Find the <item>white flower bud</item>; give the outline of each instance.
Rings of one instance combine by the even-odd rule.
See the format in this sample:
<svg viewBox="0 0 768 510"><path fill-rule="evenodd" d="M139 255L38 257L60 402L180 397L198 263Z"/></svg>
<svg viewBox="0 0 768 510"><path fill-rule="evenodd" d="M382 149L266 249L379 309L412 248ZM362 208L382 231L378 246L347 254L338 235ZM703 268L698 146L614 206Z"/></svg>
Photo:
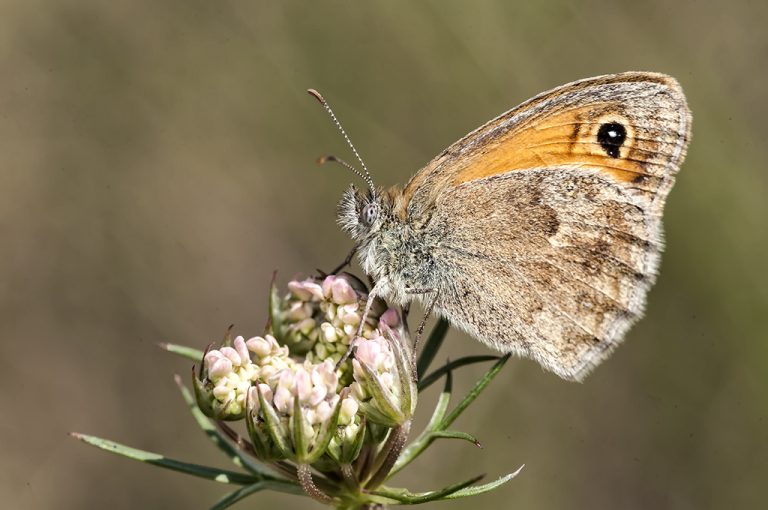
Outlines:
<svg viewBox="0 0 768 510"><path fill-rule="evenodd" d="M330 419L333 412L333 409L330 404L326 401L321 401L316 405L315 410L315 417L316 421L312 423L315 424L321 423Z"/></svg>
<svg viewBox="0 0 768 510"><path fill-rule="evenodd" d="M312 318L307 318L298 322L295 326L297 330L306 335L307 335L315 329L316 325L316 321Z"/></svg>
<svg viewBox="0 0 768 510"><path fill-rule="evenodd" d="M323 335L323 339L327 342L332 343L338 340L337 330L331 323L325 322L321 324L321 328Z"/></svg>
<svg viewBox="0 0 768 510"><path fill-rule="evenodd" d="M359 409L359 405L356 399L351 397L347 397L342 401L339 419L339 425L349 425Z"/></svg>
<svg viewBox="0 0 768 510"><path fill-rule="evenodd" d="M264 338L260 337L254 337L246 341L246 345L249 350L255 354L260 358L264 358L268 356L271 352L271 346L268 340Z"/></svg>

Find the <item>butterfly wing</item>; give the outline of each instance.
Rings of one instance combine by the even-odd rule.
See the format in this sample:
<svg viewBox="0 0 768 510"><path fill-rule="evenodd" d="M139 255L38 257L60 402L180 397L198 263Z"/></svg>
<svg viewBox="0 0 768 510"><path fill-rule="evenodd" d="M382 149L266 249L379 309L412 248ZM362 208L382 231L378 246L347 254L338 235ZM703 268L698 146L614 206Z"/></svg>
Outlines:
<svg viewBox="0 0 768 510"><path fill-rule="evenodd" d="M483 126L447 149L412 179L404 190L409 219L424 218L426 236L432 240L432 255L441 279L424 282L439 290L437 309L454 323L494 348L533 358L566 379L580 380L610 353L643 310L648 289L653 284L662 248L661 216L665 200L684 156L690 134L690 114L678 83L668 76L648 73L627 73L582 80L544 93Z"/></svg>

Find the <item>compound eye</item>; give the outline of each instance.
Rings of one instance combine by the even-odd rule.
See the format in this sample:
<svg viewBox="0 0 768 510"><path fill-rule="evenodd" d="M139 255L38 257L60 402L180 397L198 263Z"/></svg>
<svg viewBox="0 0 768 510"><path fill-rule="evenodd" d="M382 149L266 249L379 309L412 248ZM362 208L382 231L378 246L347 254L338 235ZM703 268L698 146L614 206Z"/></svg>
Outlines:
<svg viewBox="0 0 768 510"><path fill-rule="evenodd" d="M373 202L365 205L361 213L361 219L367 226L371 226L376 221L378 214L378 208L377 203Z"/></svg>

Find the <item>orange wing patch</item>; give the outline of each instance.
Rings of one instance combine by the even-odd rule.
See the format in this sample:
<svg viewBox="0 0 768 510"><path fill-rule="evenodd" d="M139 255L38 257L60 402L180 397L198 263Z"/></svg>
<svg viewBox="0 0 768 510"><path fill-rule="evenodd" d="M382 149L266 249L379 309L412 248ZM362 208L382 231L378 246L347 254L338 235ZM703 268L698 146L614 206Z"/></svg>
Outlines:
<svg viewBox="0 0 768 510"><path fill-rule="evenodd" d="M524 169L571 166L594 169L604 172L620 182L642 182L645 177L659 175L647 167L656 159L659 145L652 137L639 137L635 124L613 105L607 105L603 108L591 106L583 108L570 109L542 118L535 118L492 139L466 160L454 180L454 185L474 180Z"/></svg>

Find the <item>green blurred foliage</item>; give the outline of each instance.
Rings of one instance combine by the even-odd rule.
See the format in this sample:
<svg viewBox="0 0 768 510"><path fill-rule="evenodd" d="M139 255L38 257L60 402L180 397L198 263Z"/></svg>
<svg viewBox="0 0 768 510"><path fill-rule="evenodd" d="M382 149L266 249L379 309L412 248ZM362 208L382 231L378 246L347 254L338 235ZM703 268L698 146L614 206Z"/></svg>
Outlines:
<svg viewBox="0 0 768 510"><path fill-rule="evenodd" d="M713 2L420 1L332 2L115 1L7 0L0 2L0 328L3 368L0 372L0 492L7 508L204 508L226 491L222 486L157 470L86 448L65 436L71 430L97 434L194 462L223 462L190 420L170 378L173 371L188 374L189 364L160 353L152 344L165 340L201 346L220 337L231 322L243 334L259 333L265 319L267 288L273 268L281 270L279 280L337 264L351 245L334 224L335 204L351 175L331 166L318 168L313 159L329 152L349 157L341 138L305 88L316 87L332 104L380 183L398 184L456 138L537 92L578 78L627 70L652 70L676 75L686 90L694 116L694 140L666 210L667 250L647 314L614 356L582 385L563 382L528 361L512 361L458 427L480 437L486 450L450 443L428 454L400 481L417 491L484 472L493 477L527 464L520 476L503 489L474 501L443 504L444 508L755 508L764 506L768 473L768 249L768 177L766 76L768 69L767 3L755 1ZM305 500L264 494L235 507L318 508ZM453 332L444 356L486 353L485 347ZM467 387L482 368L458 375L455 388Z"/></svg>

